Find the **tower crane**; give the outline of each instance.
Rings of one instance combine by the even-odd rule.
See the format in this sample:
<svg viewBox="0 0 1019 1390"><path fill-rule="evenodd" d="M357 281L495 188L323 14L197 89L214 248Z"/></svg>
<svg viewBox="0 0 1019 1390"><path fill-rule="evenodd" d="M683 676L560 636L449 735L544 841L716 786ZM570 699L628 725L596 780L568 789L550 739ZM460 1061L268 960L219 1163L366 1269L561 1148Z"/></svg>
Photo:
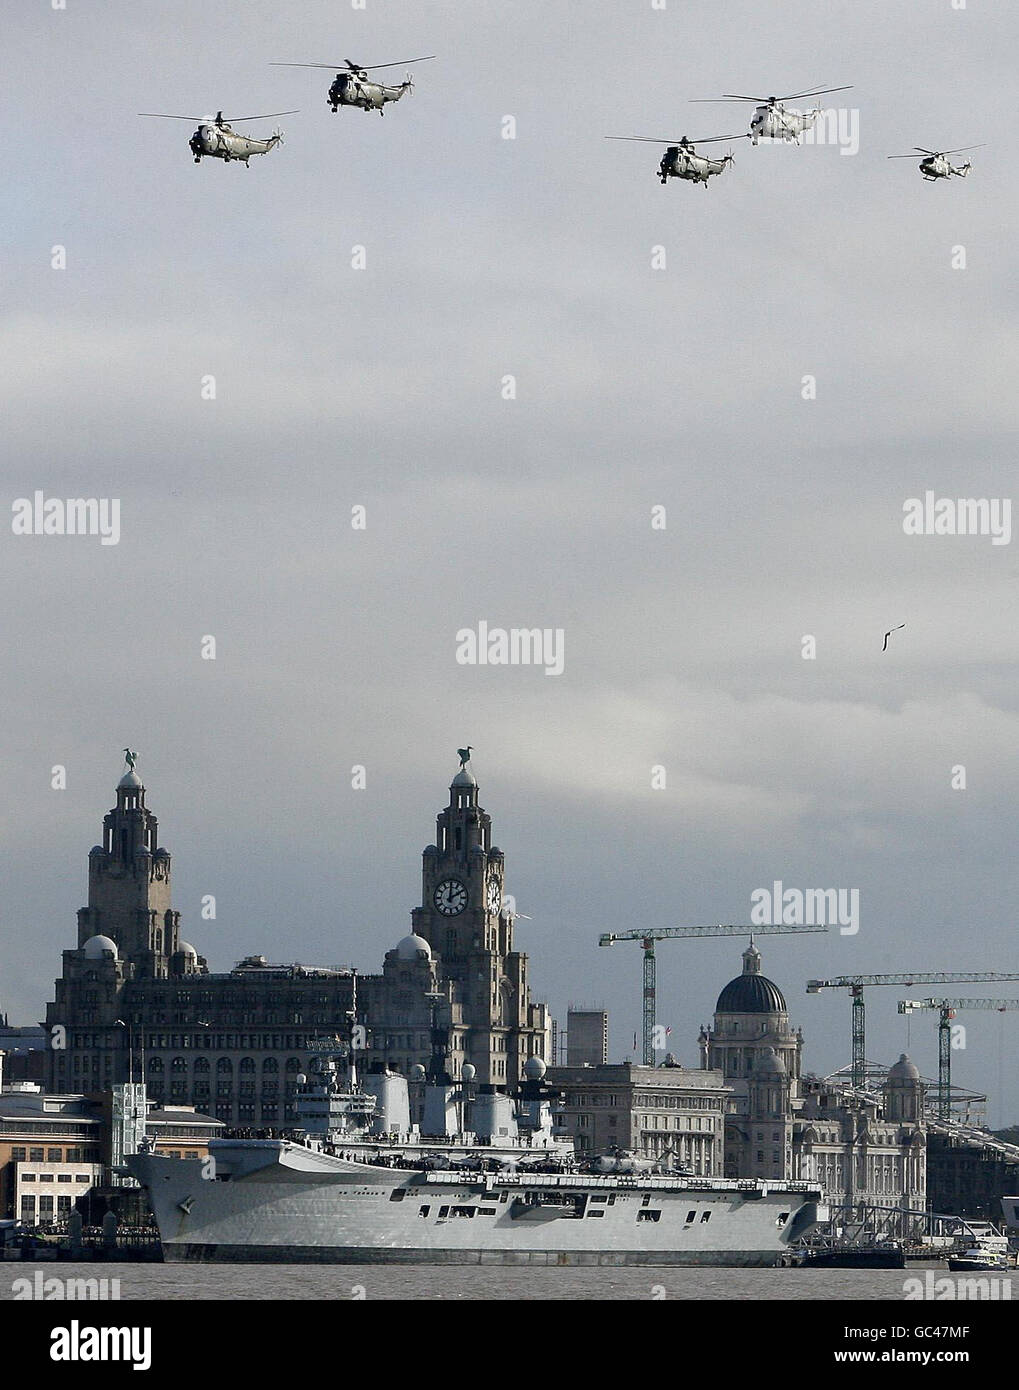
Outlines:
<svg viewBox="0 0 1019 1390"><path fill-rule="evenodd" d="M944 999L929 998L922 1000L901 1000L898 1004L898 1013L909 1014L919 1010L939 1010L938 1118L944 1121L950 1117L951 1079L951 1022L957 1011L980 1010L1003 1012L1019 1010L1019 999L952 998Z"/></svg>
<svg viewBox="0 0 1019 1390"><path fill-rule="evenodd" d="M827 931L827 925L796 926L774 925L749 926L721 925L700 927L676 927L647 930L636 929L620 933L604 933L599 938L599 946L611 946L620 941L640 941L643 951L643 1063L649 1066L654 1065L654 1036L656 1020L656 972L655 941L676 938L702 938L732 936L751 936L769 934L801 934Z"/></svg>
<svg viewBox="0 0 1019 1390"><path fill-rule="evenodd" d="M852 1000L852 1056L851 1077L854 1088L862 1088L865 1083L865 1008L863 991L865 987L894 985L935 984L1019 980L1019 974L995 972L920 972L911 973L845 975L828 979L807 981L806 993L816 993L823 989L849 989Z"/></svg>

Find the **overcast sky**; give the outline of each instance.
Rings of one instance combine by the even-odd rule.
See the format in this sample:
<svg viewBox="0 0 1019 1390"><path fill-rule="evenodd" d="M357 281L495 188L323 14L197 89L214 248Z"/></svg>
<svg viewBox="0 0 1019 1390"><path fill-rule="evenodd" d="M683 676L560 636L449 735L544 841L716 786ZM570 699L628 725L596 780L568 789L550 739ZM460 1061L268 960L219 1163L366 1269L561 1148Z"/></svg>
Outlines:
<svg viewBox="0 0 1019 1390"><path fill-rule="evenodd" d="M16 1023L40 1020L86 893L86 862L131 744L168 848L184 933L219 971L248 953L377 971L420 898L420 857L466 742L515 895L536 998L610 1006L613 1056L629 1052L640 1021L640 947L597 948L599 931L748 920L751 892L765 885L859 889L860 932L759 943L806 1039L805 1066L823 1074L849 1061L849 999L803 993L808 976L901 970L1016 970L1017 540L903 534L903 501L919 496L1010 498L1016 457L1016 171L1009 146L1018 16L1006 3L698 0L472 3L194 0L27 0L5 6L4 506L25 495L119 497L122 539L0 535L6 633L0 1005ZM604 135L713 136L745 131L751 107L686 103L730 91L769 94L852 83L861 148L733 146L736 164L706 187L656 181L657 146L605 142ZM662 944L658 1014L686 1062L745 942ZM288 109L285 146L245 167L190 159L188 123L138 119L137 111L250 114ZM954 1079L991 1094L993 1123L1019 1121L1018 1016L972 1013ZM271 60L382 63L426 54L413 95L379 116L325 105L331 72L269 66ZM927 1076L936 1071L936 1018L899 1019L895 1000L930 993L1019 996L1019 982L870 992L867 1055L888 1063L907 1047ZM564 629L565 673L456 663L456 630L488 625ZM982 143L969 178L926 184L898 152ZM218 919L200 921L200 897L212 893ZM50 789L54 765L67 766L67 790ZM367 767L367 790L351 790L353 765Z"/></svg>

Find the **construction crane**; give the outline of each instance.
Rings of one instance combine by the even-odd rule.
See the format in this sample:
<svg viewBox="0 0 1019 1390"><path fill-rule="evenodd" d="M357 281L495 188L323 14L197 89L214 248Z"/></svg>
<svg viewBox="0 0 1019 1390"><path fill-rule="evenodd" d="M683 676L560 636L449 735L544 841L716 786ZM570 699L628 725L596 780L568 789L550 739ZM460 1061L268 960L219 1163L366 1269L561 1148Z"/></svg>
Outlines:
<svg viewBox="0 0 1019 1390"><path fill-rule="evenodd" d="M650 1066L654 1064L654 1039L656 1020L656 972L655 941L674 938L702 938L732 936L751 936L769 934L800 934L827 931L827 926L797 926L771 925L753 926L731 925L716 925L703 927L677 927L601 934L598 946L611 946L620 941L640 941L643 951L643 1064Z"/></svg>
<svg viewBox="0 0 1019 1390"><path fill-rule="evenodd" d="M872 986L936 984L1019 980L1019 974L994 972L977 973L965 972L922 972L913 973L845 975L828 979L807 981L806 993L816 993L823 989L849 989L852 999L852 1054L851 1077L853 1087L859 1089L865 1085L865 1010L863 988Z"/></svg>
<svg viewBox="0 0 1019 1390"><path fill-rule="evenodd" d="M950 1119L951 1079L951 1022L957 1011L981 1010L1003 1012L1019 1010L1019 999L999 999L965 998L941 999L932 998L921 1000L901 1000L898 1004L898 1013L909 1014L919 1010L939 1010L938 1119L945 1120Z"/></svg>

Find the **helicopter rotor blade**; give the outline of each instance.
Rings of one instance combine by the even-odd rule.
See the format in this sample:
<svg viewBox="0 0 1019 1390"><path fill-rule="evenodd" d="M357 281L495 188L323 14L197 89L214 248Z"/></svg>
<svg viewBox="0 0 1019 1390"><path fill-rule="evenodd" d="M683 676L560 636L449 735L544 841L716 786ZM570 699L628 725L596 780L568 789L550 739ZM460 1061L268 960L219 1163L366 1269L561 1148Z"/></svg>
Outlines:
<svg viewBox="0 0 1019 1390"><path fill-rule="evenodd" d="M851 86L831 88L814 88L792 94L777 97L769 96L750 96L743 94L723 94L723 98L715 99L696 99L692 104L714 103L720 101L735 101L750 102L762 105L815 96L852 89Z"/></svg>
<svg viewBox="0 0 1019 1390"><path fill-rule="evenodd" d="M410 60L405 60L401 63L392 63L380 65L364 65L356 64L348 59L344 59L343 63L318 63L270 62L269 66L284 66L304 68L325 69L337 72L343 71L345 65L349 71L368 71L397 66L405 66L411 63L433 59L438 55L428 55Z"/></svg>
<svg viewBox="0 0 1019 1390"><path fill-rule="evenodd" d="M438 55L427 55L413 59L397 62L375 65L357 65L357 70L365 71L380 70L386 68L405 66L409 64L421 61L426 61L434 59ZM348 65L353 68L355 66L347 58Z"/></svg>
<svg viewBox="0 0 1019 1390"><path fill-rule="evenodd" d="M678 139L674 138L669 139L650 137L626 137L608 136L603 138L614 140L647 142L668 145L678 145L685 141L688 146L695 146L700 144L721 142L749 137L744 134L718 137L709 137L702 139L693 139L685 136Z"/></svg>
<svg viewBox="0 0 1019 1390"><path fill-rule="evenodd" d="M787 95L776 99L782 101L819 96L825 94L843 91L852 89L852 83L848 86L844 86L832 88L818 88Z"/></svg>
<svg viewBox="0 0 1019 1390"><path fill-rule="evenodd" d="M161 118L173 119L202 122L208 118L196 116L180 115L164 113L137 113L139 116Z"/></svg>
<svg viewBox="0 0 1019 1390"><path fill-rule="evenodd" d="M228 124L257 120L267 119L291 114L296 114L299 109L291 109L293 110L271 113L264 113L247 117L239 118L222 118L222 124Z"/></svg>
<svg viewBox="0 0 1019 1390"><path fill-rule="evenodd" d="M986 147L986 142L966 147L958 147L954 149L941 152L941 153L946 155L964 152L975 149Z"/></svg>

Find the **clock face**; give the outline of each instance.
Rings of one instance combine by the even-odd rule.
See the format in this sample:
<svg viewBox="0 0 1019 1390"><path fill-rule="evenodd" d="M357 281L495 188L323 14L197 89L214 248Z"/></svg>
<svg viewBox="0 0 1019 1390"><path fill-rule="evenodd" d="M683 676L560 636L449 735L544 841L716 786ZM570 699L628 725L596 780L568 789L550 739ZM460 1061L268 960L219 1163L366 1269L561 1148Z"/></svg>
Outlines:
<svg viewBox="0 0 1019 1390"><path fill-rule="evenodd" d="M466 886L457 879L445 879L436 886L433 895L433 900L436 908L443 916L455 916L462 912L467 905L468 895Z"/></svg>
<svg viewBox="0 0 1019 1390"><path fill-rule="evenodd" d="M487 903L488 907L491 912L498 912L500 908L502 900L501 883L496 879L493 878L489 880L487 892Z"/></svg>

